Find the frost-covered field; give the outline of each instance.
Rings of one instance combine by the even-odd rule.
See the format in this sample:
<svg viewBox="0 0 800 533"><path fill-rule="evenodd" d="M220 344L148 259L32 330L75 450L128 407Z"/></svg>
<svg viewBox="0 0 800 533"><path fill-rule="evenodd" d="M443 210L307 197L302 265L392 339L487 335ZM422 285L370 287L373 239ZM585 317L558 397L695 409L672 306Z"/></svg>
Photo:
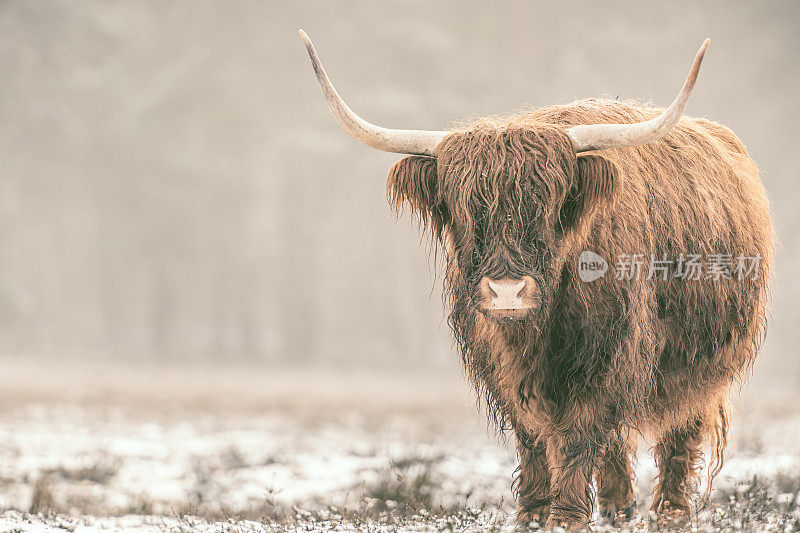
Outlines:
<svg viewBox="0 0 800 533"><path fill-rule="evenodd" d="M370 529L505 529L513 526L514 501L509 489L515 462L514 448L487 425L457 371L413 372L390 369L364 371L239 368L113 367L100 364L73 367L52 362L23 365L7 362L0 383L0 531L36 531L49 528L72 530L181 530ZM792 387L760 384L737 402L736 447L719 478L711 505L698 511L693 523L702 530L797 530L800 524L800 392ZM646 512L654 469L643 443L637 469L641 511L639 519L623 527L634 530L655 529Z"/></svg>

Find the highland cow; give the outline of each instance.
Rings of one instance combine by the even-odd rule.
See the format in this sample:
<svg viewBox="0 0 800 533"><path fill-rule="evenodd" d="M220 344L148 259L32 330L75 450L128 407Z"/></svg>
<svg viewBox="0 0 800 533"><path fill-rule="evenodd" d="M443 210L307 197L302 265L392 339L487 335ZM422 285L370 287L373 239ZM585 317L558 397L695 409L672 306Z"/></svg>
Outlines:
<svg viewBox="0 0 800 533"><path fill-rule="evenodd" d="M738 138L727 128L707 119L682 117L708 42L703 43L681 92L666 111L626 102L590 99L502 118L485 118L447 132L392 130L370 124L353 113L335 92L307 36L301 32L328 104L342 127L357 140L383 151L412 154L392 167L388 180L389 200L398 208L407 204L446 253L445 299L449 308L449 321L468 374L499 427L514 430L520 463L514 484L518 500L518 523L536 520L576 528L587 526L593 509L593 479L602 516L630 518L635 509L631 462L639 435L652 437L658 472L651 508L662 516L688 515L703 461L702 446L710 443L709 484L722 465L730 426L727 393L753 363L764 332L773 239L768 204L756 167ZM611 265L585 280L579 274L579 257L587 252ZM685 276L688 266L711 266L699 275ZM752 261L746 272L738 268L745 257ZM643 275L632 275L634 262Z"/></svg>

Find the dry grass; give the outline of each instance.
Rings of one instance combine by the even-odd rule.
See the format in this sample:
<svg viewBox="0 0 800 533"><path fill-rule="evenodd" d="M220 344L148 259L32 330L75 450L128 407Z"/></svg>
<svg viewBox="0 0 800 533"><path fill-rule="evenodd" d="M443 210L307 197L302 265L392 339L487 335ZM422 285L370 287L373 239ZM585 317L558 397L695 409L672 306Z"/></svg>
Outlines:
<svg viewBox="0 0 800 533"><path fill-rule="evenodd" d="M165 530L278 531L320 531L339 530L372 531L424 530L449 531L499 531L513 529L513 516L493 506L468 506L468 494L457 504L445 506L436 504L439 488L439 476L434 469L441 457L430 458L409 456L392 462L383 470L375 481L352 488L357 494L357 504L345 507L319 501L309 508L295 505L289 506L277 503L274 492L268 491L261 505L240 509L226 509L209 503L177 505L160 521ZM698 531L800 531L800 473L782 473L771 479L749 478L728 490L717 491L710 505L694 510L690 525ZM50 474L36 481L29 512L20 515L27 522L37 522L69 529L79 524L92 525L92 519L71 517L55 503L60 499L53 492ZM682 522L671 523L658 520L641 504L638 517L627 523L608 524L596 523L595 531L685 530L688 526ZM141 515L144 522L152 519L153 502L142 500L135 506L119 510L118 516Z"/></svg>
<svg viewBox="0 0 800 533"><path fill-rule="evenodd" d="M305 395L299 408L283 389L232 396L233 373L220 378L231 386L181 391L176 377L171 402L163 379L147 388L144 372L130 380L125 393L108 402L88 393L73 404L52 400L49 393L23 401L12 392L0 395L0 401L11 408L0 412L0 485L6 510L0 508L0 531L86 528L89 532L99 529L166 531L278 531L331 530L376 531L421 530L477 531L514 529L514 503L508 489L515 464L514 453L495 438L462 389L435 390L433 379L425 381L426 393L414 396L415 379L400 378L381 392L376 384L345 386L348 398L338 401L322 392ZM800 454L800 416L796 393L773 400L767 387L738 411L737 450L723 472L710 505L696 510L691 519L698 531L793 531L800 527L800 474L793 469ZM657 524L646 510L653 472L642 462L637 467L640 495L639 518L619 525L620 531L663 530L678 524ZM259 379L262 385L285 380L285 373ZM599 524L596 531L611 531L613 527ZM252 375L242 383L257 381ZM215 404L217 395L227 398Z"/></svg>

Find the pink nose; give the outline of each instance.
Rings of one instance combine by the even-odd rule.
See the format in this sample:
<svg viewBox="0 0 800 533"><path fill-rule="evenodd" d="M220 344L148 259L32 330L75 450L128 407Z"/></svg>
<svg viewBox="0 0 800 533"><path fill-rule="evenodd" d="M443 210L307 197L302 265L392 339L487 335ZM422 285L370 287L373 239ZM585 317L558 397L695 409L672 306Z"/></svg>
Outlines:
<svg viewBox="0 0 800 533"><path fill-rule="evenodd" d="M526 276L521 279L504 278L495 280L486 277L482 278L479 287L483 302L482 308L490 310L524 310L534 308L537 303L537 287L532 277Z"/></svg>
<svg viewBox="0 0 800 533"><path fill-rule="evenodd" d="M520 309L524 306L520 294L525 287L525 282L521 280L502 279L496 281L492 280L488 280L488 285L492 292L492 304L495 309Z"/></svg>

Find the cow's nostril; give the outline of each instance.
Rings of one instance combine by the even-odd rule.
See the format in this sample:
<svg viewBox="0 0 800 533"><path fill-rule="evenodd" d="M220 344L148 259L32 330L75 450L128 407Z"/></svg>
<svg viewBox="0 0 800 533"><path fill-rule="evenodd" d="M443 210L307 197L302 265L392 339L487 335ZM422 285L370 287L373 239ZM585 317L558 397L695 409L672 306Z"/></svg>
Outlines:
<svg viewBox="0 0 800 533"><path fill-rule="evenodd" d="M493 282L489 281L487 285L488 287L489 292L489 296L493 298L497 298L499 295L497 291L493 288Z"/></svg>
<svg viewBox="0 0 800 533"><path fill-rule="evenodd" d="M525 281L521 281L518 289L515 296L520 298L523 297L527 286L527 284Z"/></svg>

